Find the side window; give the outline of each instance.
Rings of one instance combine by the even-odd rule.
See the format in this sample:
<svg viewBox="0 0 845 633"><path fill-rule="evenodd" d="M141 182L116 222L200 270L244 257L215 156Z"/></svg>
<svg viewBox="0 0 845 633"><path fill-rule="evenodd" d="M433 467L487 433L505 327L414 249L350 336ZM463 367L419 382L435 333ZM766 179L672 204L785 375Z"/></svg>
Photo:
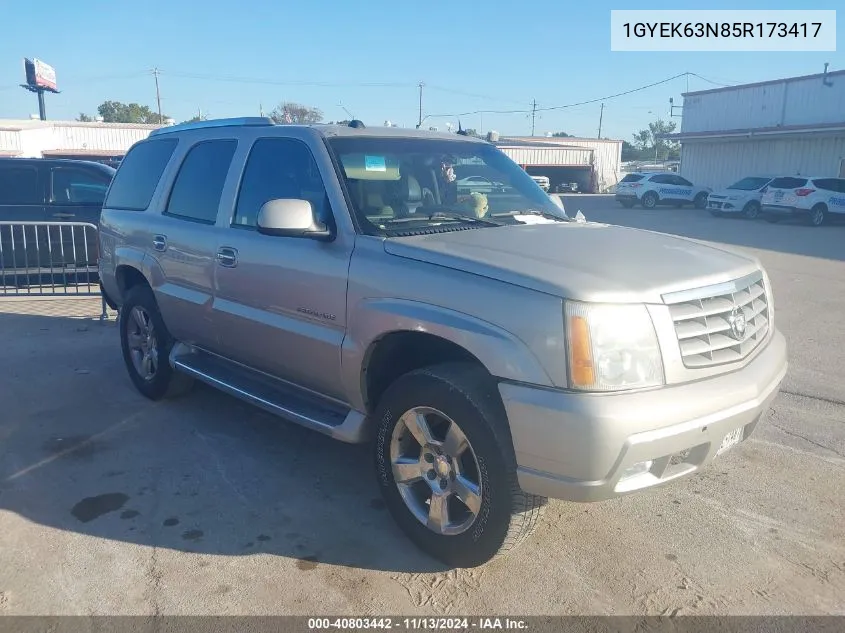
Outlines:
<svg viewBox="0 0 845 633"><path fill-rule="evenodd" d="M110 181L105 177L79 169L60 167L53 167L51 171L51 201L55 204L83 204L102 205Z"/></svg>
<svg viewBox="0 0 845 633"><path fill-rule="evenodd" d="M284 138L263 138L256 140L249 154L242 178L232 227L254 228L259 211L267 201L284 198L303 199L311 202L319 219L330 224L331 220L326 191L316 163L307 145L299 140Z"/></svg>
<svg viewBox="0 0 845 633"><path fill-rule="evenodd" d="M176 139L143 141L133 146L123 159L108 191L105 206L121 209L142 211L147 209L161 177L177 145Z"/></svg>
<svg viewBox="0 0 845 633"><path fill-rule="evenodd" d="M694 184L682 177L676 175L671 177L673 179L673 183L678 185L688 187L692 187Z"/></svg>
<svg viewBox="0 0 845 633"><path fill-rule="evenodd" d="M650 181L657 184L670 184L670 176L664 175L655 175L650 178Z"/></svg>
<svg viewBox="0 0 845 633"><path fill-rule="evenodd" d="M37 171L35 167L22 165L0 166L0 205L43 205L43 199L38 187Z"/></svg>
<svg viewBox="0 0 845 633"><path fill-rule="evenodd" d="M180 167L172 188L165 213L172 216L208 224L215 224L222 191L238 141L229 139L201 141L189 150Z"/></svg>
<svg viewBox="0 0 845 633"><path fill-rule="evenodd" d="M812 182L817 188L822 189L828 191L843 191L840 187L840 180L832 178L826 178L822 179L817 179Z"/></svg>

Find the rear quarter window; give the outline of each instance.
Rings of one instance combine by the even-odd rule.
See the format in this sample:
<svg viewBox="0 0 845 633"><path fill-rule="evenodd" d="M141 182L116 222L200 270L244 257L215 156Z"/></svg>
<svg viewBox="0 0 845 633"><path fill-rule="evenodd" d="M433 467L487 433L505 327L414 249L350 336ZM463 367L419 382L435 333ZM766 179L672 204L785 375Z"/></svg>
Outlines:
<svg viewBox="0 0 845 633"><path fill-rule="evenodd" d="M785 177L781 177L773 180L769 186L770 188L787 189L795 189L803 187L807 184L807 178Z"/></svg>
<svg viewBox="0 0 845 633"><path fill-rule="evenodd" d="M829 178L822 179L817 179L813 180L813 185L818 189L830 191L839 191L838 183L837 179Z"/></svg>
<svg viewBox="0 0 845 633"><path fill-rule="evenodd" d="M177 145L177 139L145 140L132 147L122 161L110 187L105 202L105 207L142 211L148 208L159 181Z"/></svg>
<svg viewBox="0 0 845 633"><path fill-rule="evenodd" d="M637 182L643 179L644 176L637 174L627 174L620 182L624 183L628 183Z"/></svg>

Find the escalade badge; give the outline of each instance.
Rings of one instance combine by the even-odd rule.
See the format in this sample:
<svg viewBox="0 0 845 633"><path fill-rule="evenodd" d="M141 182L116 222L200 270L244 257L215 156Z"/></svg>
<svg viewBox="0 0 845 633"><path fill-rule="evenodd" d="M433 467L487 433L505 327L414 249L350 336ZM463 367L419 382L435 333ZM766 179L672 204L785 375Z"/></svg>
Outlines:
<svg viewBox="0 0 845 633"><path fill-rule="evenodd" d="M745 338L747 323L745 315L741 308L734 306L728 318L728 321L732 335L736 340L741 341Z"/></svg>

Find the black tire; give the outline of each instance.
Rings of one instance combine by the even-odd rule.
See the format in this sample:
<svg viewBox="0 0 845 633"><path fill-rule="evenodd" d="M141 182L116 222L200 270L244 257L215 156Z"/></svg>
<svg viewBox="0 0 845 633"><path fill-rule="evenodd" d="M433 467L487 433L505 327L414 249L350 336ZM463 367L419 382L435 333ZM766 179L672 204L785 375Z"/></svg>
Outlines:
<svg viewBox="0 0 845 633"><path fill-rule="evenodd" d="M124 360L131 379L138 391L151 400L158 400L183 394L188 391L193 384L193 378L175 371L170 364L169 355L174 342L162 319L153 293L150 287L144 284L139 284L130 289L121 308L119 322L121 345ZM133 314L134 308L140 308L149 317L155 337L152 348L159 360L155 371L150 378L144 378L135 367L129 342L130 331L136 324Z"/></svg>
<svg viewBox="0 0 845 633"><path fill-rule="evenodd" d="M745 206L743 210L743 214L746 219L756 219L760 216L761 210L760 204L755 201L749 201Z"/></svg>
<svg viewBox="0 0 845 633"><path fill-rule="evenodd" d="M627 209L633 208L634 204L633 202L627 201L619 201L620 205Z"/></svg>
<svg viewBox="0 0 845 633"><path fill-rule="evenodd" d="M712 216L715 217L722 217L722 213L719 211L714 209L710 209L709 211Z"/></svg>
<svg viewBox="0 0 845 633"><path fill-rule="evenodd" d="M822 226L825 222L827 218L827 207L823 203L819 203L812 208L806 217L807 224L814 227Z"/></svg>
<svg viewBox="0 0 845 633"><path fill-rule="evenodd" d="M376 440L376 471L378 483L387 506L394 519L406 534L421 550L450 567L477 567L515 548L531 534L537 525L547 499L523 492L518 485L515 456L507 418L494 381L483 369L471 364L455 363L433 366L413 371L401 377L389 387L380 400L375 415L378 425ZM478 477L481 488L481 502L473 523L463 532L446 536L429 529L412 513L399 491L391 464L391 438L401 416L416 407L429 407L460 421L459 426L471 446L478 465Z"/></svg>
<svg viewBox="0 0 845 633"><path fill-rule="evenodd" d="M644 194L641 199L641 203L644 208L649 209L653 209L656 207L659 200L658 194L654 193L653 191L649 191Z"/></svg>
<svg viewBox="0 0 845 633"><path fill-rule="evenodd" d="M776 223L780 222L781 218L780 216L769 214L764 214L764 217L767 222L772 223Z"/></svg>
<svg viewBox="0 0 845 633"><path fill-rule="evenodd" d="M709 193L708 195L706 192L701 192L695 196L694 201L694 205L696 209L702 209L706 208Z"/></svg>

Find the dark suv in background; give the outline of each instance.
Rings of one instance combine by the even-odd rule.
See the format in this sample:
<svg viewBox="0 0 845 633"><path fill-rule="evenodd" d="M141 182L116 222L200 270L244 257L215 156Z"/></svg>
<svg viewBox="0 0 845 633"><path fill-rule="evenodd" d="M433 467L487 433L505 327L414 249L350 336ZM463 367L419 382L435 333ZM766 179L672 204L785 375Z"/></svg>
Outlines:
<svg viewBox="0 0 845 633"><path fill-rule="evenodd" d="M116 169L97 162L57 159L29 158L0 158L0 275L4 284L19 276L47 275L70 270L96 272L98 247L97 230L88 226L79 226L76 222L97 225L106 193ZM24 224L30 222L61 223L67 225L50 227Z"/></svg>

